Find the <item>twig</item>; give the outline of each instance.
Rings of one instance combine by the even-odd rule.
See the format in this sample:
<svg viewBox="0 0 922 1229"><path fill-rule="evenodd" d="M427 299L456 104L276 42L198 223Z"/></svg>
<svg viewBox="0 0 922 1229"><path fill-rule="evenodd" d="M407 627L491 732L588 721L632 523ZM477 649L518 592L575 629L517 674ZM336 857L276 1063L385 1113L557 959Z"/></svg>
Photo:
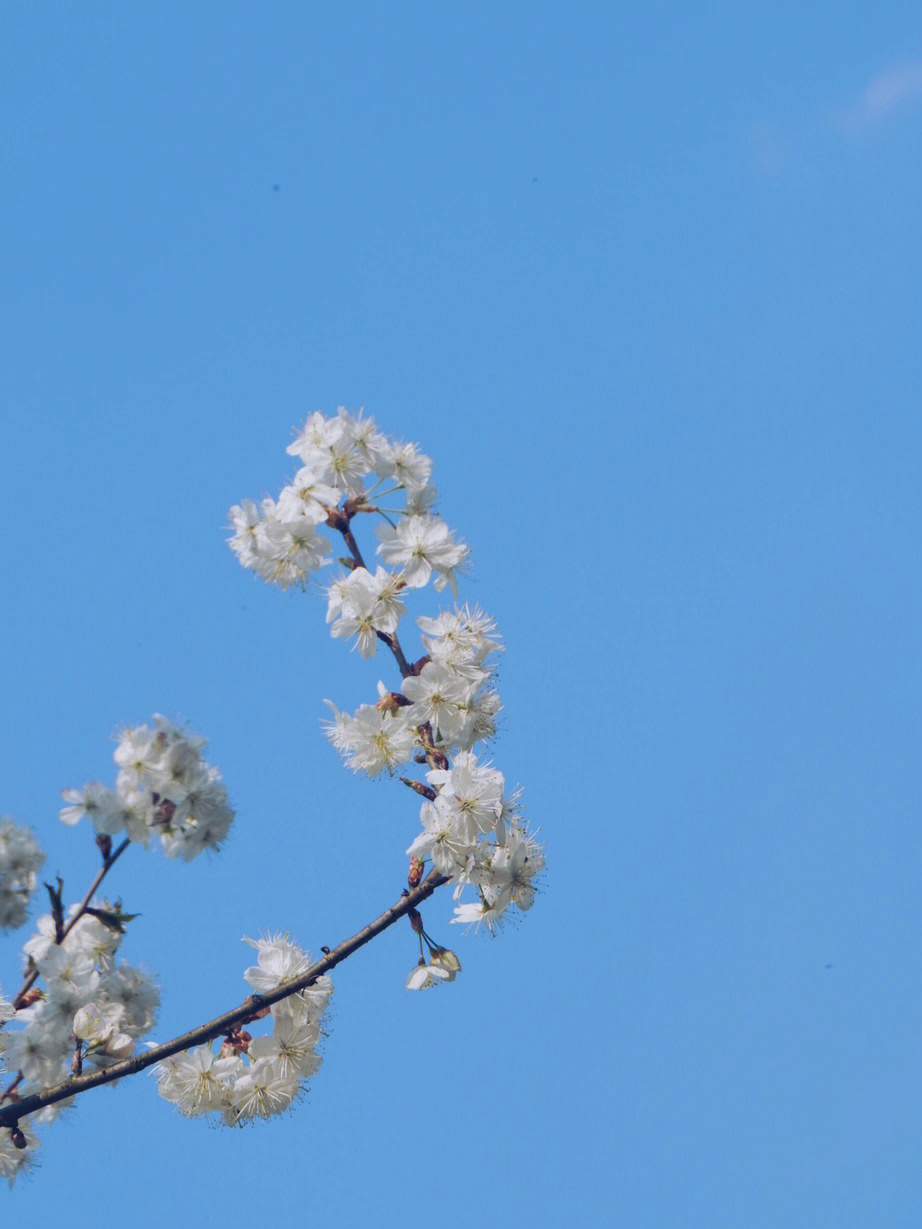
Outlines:
<svg viewBox="0 0 922 1229"><path fill-rule="evenodd" d="M126 837L113 853L104 858L103 863L72 918L63 929L60 939L56 939L56 944L61 944L84 914L93 896L111 868L131 842ZM39 976L39 969L35 966L26 976L21 987L12 1001L13 1009L19 1009L23 1004L24 998Z"/></svg>
<svg viewBox="0 0 922 1229"><path fill-rule="evenodd" d="M327 523L338 529L342 536L356 566L368 570L355 538L350 529L346 514L338 513L336 519L329 519ZM412 675L413 671L403 652L396 633L389 633L378 630L376 634L378 639L390 649L400 670L402 679Z"/></svg>

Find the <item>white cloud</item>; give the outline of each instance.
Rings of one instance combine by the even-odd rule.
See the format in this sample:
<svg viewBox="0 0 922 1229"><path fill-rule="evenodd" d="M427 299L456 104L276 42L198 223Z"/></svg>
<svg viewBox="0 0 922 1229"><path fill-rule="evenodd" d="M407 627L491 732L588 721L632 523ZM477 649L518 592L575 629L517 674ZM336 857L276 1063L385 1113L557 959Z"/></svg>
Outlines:
<svg viewBox="0 0 922 1229"><path fill-rule="evenodd" d="M922 96L922 60L892 64L871 80L854 103L841 113L841 127L848 136L859 136L876 126L895 113L906 110Z"/></svg>

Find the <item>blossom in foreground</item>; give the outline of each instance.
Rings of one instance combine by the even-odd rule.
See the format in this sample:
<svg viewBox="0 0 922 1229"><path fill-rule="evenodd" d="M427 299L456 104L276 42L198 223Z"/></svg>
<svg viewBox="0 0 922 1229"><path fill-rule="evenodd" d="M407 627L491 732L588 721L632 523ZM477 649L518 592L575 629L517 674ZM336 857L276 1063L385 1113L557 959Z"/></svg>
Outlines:
<svg viewBox="0 0 922 1229"><path fill-rule="evenodd" d="M283 522L293 522L303 517L314 527L326 521L329 510L336 507L340 499L340 493L333 487L319 480L316 471L306 466L300 469L290 484L283 488L276 504L276 512L279 520Z"/></svg>
<svg viewBox="0 0 922 1229"><path fill-rule="evenodd" d="M330 541L316 530L314 516L308 514L308 505L292 510L288 520L281 515L275 501L266 498L259 506L248 500L230 510L231 526L234 531L228 542L243 566L254 571L263 579L284 589L294 586L305 588L314 573L329 562ZM293 495L282 508L292 506Z"/></svg>
<svg viewBox="0 0 922 1229"><path fill-rule="evenodd" d="M307 971L312 963L310 954L303 951L285 935L277 934L265 939L254 940L247 938L243 940L259 951L257 965L249 967L244 974L244 978L258 994L266 994L278 989L282 982L295 978Z"/></svg>
<svg viewBox="0 0 922 1229"><path fill-rule="evenodd" d="M544 868L545 862L543 848L525 829L515 826L507 830L504 844L493 851L489 871L480 881L485 894L495 907L505 907L512 903L522 911L527 911L533 903L535 892L534 880Z"/></svg>
<svg viewBox="0 0 922 1229"><path fill-rule="evenodd" d="M262 1059L251 1064L244 1073L239 1075L228 1088L228 1103L223 1112L223 1119L226 1125L237 1125L257 1116L264 1119L283 1112L289 1107L299 1093L300 1085L298 1078L285 1070L280 1063L269 1059Z"/></svg>
<svg viewBox="0 0 922 1229"><path fill-rule="evenodd" d="M387 446L375 467L375 471L380 477L393 479L395 483L411 492L422 492L428 485L432 467L431 459L419 452L413 443L404 444L394 443Z"/></svg>
<svg viewBox="0 0 922 1229"><path fill-rule="evenodd" d="M479 932L481 926L485 926L491 933L495 933L500 924L505 909L490 905L484 901L471 903L463 903L456 906L455 915L451 920L452 924L464 924L469 928L473 927L475 933Z"/></svg>
<svg viewBox="0 0 922 1229"><path fill-rule="evenodd" d="M404 584L399 574L391 573L379 566L373 576L364 567L357 567L347 576L333 583L328 590L328 606L327 621L332 623L331 635L336 638L356 635L358 648L363 658L374 656L378 646L378 632L390 634L396 631L405 608L398 595Z"/></svg>
<svg viewBox="0 0 922 1229"><path fill-rule="evenodd" d="M223 1112L228 1104L228 1090L234 1075L243 1066L237 1055L222 1058L216 1057L209 1046L201 1046L172 1056L157 1065L158 1090L161 1096L175 1105L185 1116L196 1116L212 1111Z"/></svg>
<svg viewBox="0 0 922 1229"><path fill-rule="evenodd" d="M52 913L38 919L37 932L24 946L24 953L41 979L41 992L16 1011L3 1010L6 1023L0 1035L0 1067L21 1078L16 1092L22 1095L41 1091L64 1080L74 1070L75 1054L80 1066L106 1067L130 1054L137 1040L154 1025L159 999L157 987L147 972L114 959L124 932L124 923L114 924L122 915L118 908L103 901L89 906L95 912L82 915L60 944L56 941L57 927ZM51 1120L63 1102L41 1111L42 1120ZM94 913L114 923L106 926ZM77 906L69 910L72 919Z"/></svg>
<svg viewBox="0 0 922 1229"><path fill-rule="evenodd" d="M386 564L400 568L403 581L410 588L424 587L435 572L434 588L441 591L448 583L455 593L457 586L455 571L465 560L469 552L465 545L455 541L447 524L438 517L429 515L410 515L403 518L395 528L389 525L380 525L377 530L379 540L378 553Z"/></svg>
<svg viewBox="0 0 922 1229"><path fill-rule="evenodd" d="M357 771L362 771L373 777L385 770L390 772L409 761L416 751L418 736L414 717L410 708L392 708L362 705L354 715L340 712L332 702L326 700L335 718L324 725L328 738L346 759L347 765Z"/></svg>
<svg viewBox="0 0 922 1229"><path fill-rule="evenodd" d="M422 918L418 910L414 908L408 911L408 920L418 939L419 955L417 966L411 972L406 981L406 990L419 990L431 988L443 982L453 982L461 970L461 964L455 953L435 942L424 929ZM428 963L424 949L424 943L429 953Z"/></svg>

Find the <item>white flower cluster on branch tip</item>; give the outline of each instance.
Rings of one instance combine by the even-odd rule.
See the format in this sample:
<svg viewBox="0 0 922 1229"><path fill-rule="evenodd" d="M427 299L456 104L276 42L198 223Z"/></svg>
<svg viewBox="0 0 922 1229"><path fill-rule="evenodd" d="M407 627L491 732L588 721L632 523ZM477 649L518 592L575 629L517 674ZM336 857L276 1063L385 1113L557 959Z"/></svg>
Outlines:
<svg viewBox="0 0 922 1229"><path fill-rule="evenodd" d="M215 849L226 836L234 817L219 770L206 762L201 754L208 740L180 730L159 714L154 716L154 728L142 726L122 731L114 757L119 771L114 791L92 781L79 790L69 789L61 792L68 805L60 811L60 820L71 825L86 816L99 835L109 837L124 832L130 841L146 846L152 835L158 836L165 856L189 860L207 848Z"/></svg>
<svg viewBox="0 0 922 1229"><path fill-rule="evenodd" d="M320 1023L332 993L332 983L328 977L319 977L310 987L271 1005L272 1034L255 1037L240 1027L224 1038L216 1054L210 1044L171 1057L156 1066L160 1094L188 1117L215 1113L225 1125L236 1126L255 1117L266 1118L286 1111L298 1097L307 1079L317 1071L322 1060L316 1050L321 1036ZM278 989L283 983L306 972L312 964L310 953L303 951L284 934L258 940L245 940L259 951L257 964L246 970L245 979L260 995Z"/></svg>
<svg viewBox="0 0 922 1229"><path fill-rule="evenodd" d="M327 700L333 715L325 730L349 767L373 776L417 761L428 765L427 784L407 781L425 797L421 812L423 831L406 852L456 883L456 899L467 884L477 889L479 900L458 904L454 921L494 930L510 906L527 911L534 898L534 879L544 866L543 851L523 822L516 795L507 798L502 773L479 760L474 748L493 737L501 700L493 686L495 655L503 650L492 618L469 605L416 619L425 654L410 665L396 639L408 594L432 582L438 592L448 586L457 594L457 574L469 552L431 508L435 500L431 461L411 444L399 444L381 435L373 419L340 408L335 418L312 413L288 450L303 466L276 500L248 501L231 509L231 547L243 565L280 587L307 583L312 573L331 561L329 542L315 533L320 524L341 533L349 554L339 560L347 570L327 584L327 620L334 638L352 638L362 657L373 657L382 643L391 649L402 671L398 691L379 683L377 701L349 714ZM356 519L364 514L376 518L377 553L385 565L369 570L352 533Z"/></svg>

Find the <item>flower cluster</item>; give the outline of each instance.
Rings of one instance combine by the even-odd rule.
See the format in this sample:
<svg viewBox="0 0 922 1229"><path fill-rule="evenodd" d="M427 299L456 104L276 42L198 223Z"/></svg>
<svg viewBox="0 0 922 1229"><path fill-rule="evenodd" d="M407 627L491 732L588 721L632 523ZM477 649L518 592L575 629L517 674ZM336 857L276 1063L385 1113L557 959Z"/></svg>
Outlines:
<svg viewBox="0 0 922 1229"><path fill-rule="evenodd" d="M493 930L511 904L525 912L534 900L534 879L544 868L543 849L528 831L518 808L518 795L506 796L503 774L487 765L481 765L473 752L458 752L450 769L432 769L427 775L435 796L421 805L422 832L407 850L409 856L431 861L437 871L456 883L456 900L466 885L472 884L479 890L479 902L458 904L453 921Z"/></svg>
<svg viewBox="0 0 922 1229"><path fill-rule="evenodd" d="M8 817L1 817L0 822L0 929L15 929L25 921L29 898L36 885L37 873L44 861L45 855L38 845L31 830L17 824Z"/></svg>
<svg viewBox="0 0 922 1229"><path fill-rule="evenodd" d="M229 543L243 566L255 571L262 579L284 588L306 585L312 574L330 561L331 542L316 529L322 524L338 528L337 508L344 501L350 516L359 511L379 511L371 501L402 490L407 495L400 525L381 525L379 553L385 562L401 570L388 576L383 569L349 585L345 593L337 596L334 636L358 634L362 654L369 657L374 650L375 631L393 632L402 609L393 597L399 587L421 588L435 572L437 589L455 582L455 571L467 556L467 547L455 541L445 523L428 512L436 493L429 480L433 463L412 445L389 440L379 433L373 419L340 408L335 418L313 412L287 452L300 460L302 466L276 499L246 500L230 509L232 535ZM377 481L368 489L365 480L373 475ZM387 482L393 483L387 491L377 489Z"/></svg>
<svg viewBox="0 0 922 1229"><path fill-rule="evenodd" d="M154 727L141 726L122 731L114 757L119 769L115 790L92 781L81 789L61 791L68 805L60 811L61 821L73 825L86 816L100 836L110 837L123 831L130 841L146 846L155 834L166 856L189 860L206 848L216 849L227 834L234 817L219 770L201 758L207 740L182 731L158 714L154 718Z"/></svg>
<svg viewBox="0 0 922 1229"><path fill-rule="evenodd" d="M48 886L52 910L37 921L35 934L23 945L27 977L12 1004L0 996L0 1071L10 1075L5 1089L0 1086L0 1101L45 1090L88 1068L107 1068L132 1054L137 1040L152 1029L160 996L149 973L114 959L128 923L135 915L124 913L120 904L82 902L65 912L61 881ZM119 769L115 789L91 782L79 790L65 790L61 820L72 825L85 817L91 821L103 856L102 878L129 842L147 845L156 834L167 856L188 860L205 848L216 848L234 819L219 772L201 757L207 740L182 731L158 714L152 728L144 726L122 731L114 757ZM20 922L43 857L30 832L4 820L0 822L0 915L5 921ZM13 1180L37 1144L33 1125L51 1121L64 1101L22 1118L14 1134L0 1133L0 1175ZM122 848L112 853L112 836L125 833Z"/></svg>
<svg viewBox="0 0 922 1229"><path fill-rule="evenodd" d="M78 907L73 905L69 916L76 919L68 930L61 917L50 913L39 918L34 936L23 945L29 969L40 976L43 985L23 995L19 1009L0 999L0 1072L17 1078L17 1092L21 1097L53 1086L87 1067L106 1067L132 1054L137 1040L152 1029L159 1004L159 990L147 971L115 960L129 918L117 905L101 902L78 914ZM17 1149L7 1150L0 1144L0 1175L12 1179L29 1154ZM52 1121L64 1102L59 1102L20 1122L21 1127Z"/></svg>
<svg viewBox="0 0 922 1229"><path fill-rule="evenodd" d="M378 701L344 713L328 699L333 718L326 723L327 734L350 768L373 776L417 761L428 764L427 783L406 781L424 797L421 813L423 831L407 852L456 883L456 899L468 884L478 889L478 902L458 904L454 920L493 930L510 906L528 910L534 898L534 879L544 867L544 853L519 814L517 795L507 799L503 774L479 760L474 748L492 737L501 703L493 684L496 657L503 649L493 619L470 604L416 620L425 654L410 664L396 639L408 595L432 582L435 589L457 591L457 575L469 551L431 509L435 499L431 461L411 445L396 443L380 434L373 420L340 408L335 418L312 413L288 450L303 466L276 501L242 504L230 510L234 533L229 542L243 565L285 588L329 561L312 549L309 564L298 552L276 550L283 533L305 542L321 523L340 532L350 555L339 560L348 570L327 584L327 622L335 638L352 638L362 657L371 658L382 643L392 650L402 673L398 691L378 683ZM370 571L353 536L354 521L362 514L376 516L377 553L383 564ZM403 493L403 508L382 507L383 498ZM437 963L425 984L443 979Z"/></svg>
<svg viewBox="0 0 922 1229"><path fill-rule="evenodd" d="M171 1057L156 1066L160 1094L188 1117L215 1113L225 1125L237 1125L259 1116L264 1119L287 1110L302 1091L305 1081L319 1069L321 1059L316 1050L321 1036L320 1023L333 990L329 978L321 976L306 989L271 1005L272 1034L255 1037L241 1027L231 1031L224 1039L216 1054L209 1044ZM268 994L311 968L311 957L283 934L259 940L245 940L259 951L258 962L245 972L245 978L258 994Z"/></svg>

